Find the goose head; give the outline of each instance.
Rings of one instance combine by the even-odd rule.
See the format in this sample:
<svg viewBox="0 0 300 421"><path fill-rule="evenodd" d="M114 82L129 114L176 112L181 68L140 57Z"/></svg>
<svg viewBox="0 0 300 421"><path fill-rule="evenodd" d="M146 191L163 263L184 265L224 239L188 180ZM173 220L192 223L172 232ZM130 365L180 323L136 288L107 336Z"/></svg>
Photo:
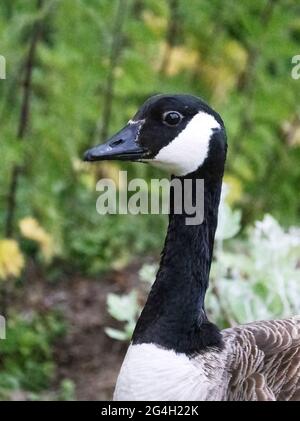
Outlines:
<svg viewBox="0 0 300 421"><path fill-rule="evenodd" d="M200 98L190 95L157 95L149 98L122 130L113 136L104 144L91 148L85 154L83 158L87 161L116 160L125 160L145 162L163 169L175 176L184 176L194 172L203 167L208 167L210 171L217 169L219 163L224 166L226 154L226 137L224 125L220 116Z"/></svg>

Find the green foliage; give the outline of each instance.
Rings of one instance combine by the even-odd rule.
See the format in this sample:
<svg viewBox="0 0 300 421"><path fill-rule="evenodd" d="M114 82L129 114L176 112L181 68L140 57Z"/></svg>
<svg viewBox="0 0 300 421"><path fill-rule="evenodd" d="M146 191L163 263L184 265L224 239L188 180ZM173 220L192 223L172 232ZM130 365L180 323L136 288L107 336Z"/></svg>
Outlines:
<svg viewBox="0 0 300 421"><path fill-rule="evenodd" d="M0 391L11 390L20 390L24 389L36 392L48 386L50 381L53 377L55 365L53 359L52 347L54 342L57 337L64 333L65 329L64 324L59 316L50 313L44 316L39 316L35 314L24 316L10 316L7 325L7 329L6 340L0 341Z"/></svg>
<svg viewBox="0 0 300 421"><path fill-rule="evenodd" d="M25 264L46 265L45 277L60 280L63 268L93 276L111 268L119 269L133 258L161 249L167 218L156 215L117 215L101 216L96 213L96 180L106 177L116 178L117 170L128 170L128 178L140 177L148 181L160 173L146 165L110 164L86 165L81 162L83 152L123 126L147 97L158 92L188 92L202 97L221 113L227 129L229 145L226 176L231 189L228 195L231 206L224 204L217 233L211 285L207 298L207 307L212 319L222 326L262 318L277 317L299 312L299 273L296 269L297 230L282 228L299 224L300 147L300 127L299 80L291 79L292 57L299 53L300 28L299 2L295 0L255 0L242 2L213 0L71 0L23 1L0 0L0 54L7 58L6 80L0 80L0 279L19 277ZM9 318L8 339L0 342L0 394L5 396L7 389L30 389L30 400L38 400L51 379L54 369L52 345L62 323L53 316L36 316ZM140 310L139 294L133 291L129 296L108 296L109 311L122 327L118 329L106 328L107 334L117 339L129 340ZM142 298L155 278L156 265L145 265L139 275L144 284L138 290ZM64 380L56 396L48 395L42 398L73 400L74 383ZM37 23L42 24L33 59L30 84L24 82ZM13 238L7 238L9 206L14 202ZM17 167L19 175L15 193L11 195L12 177ZM1 289L13 290L15 284L2 281ZM29 85L28 106L24 114L24 97ZM18 224L27 221L26 236ZM27 223L36 220L29 231Z"/></svg>
<svg viewBox="0 0 300 421"><path fill-rule="evenodd" d="M72 211L73 219L65 219L67 248L65 257L66 261L72 262L72 267L92 275L97 274L112 267L116 269L123 267L134 257L142 255L147 251L156 250L160 248L162 243L161 234L166 224L165 218L158 215L101 215L97 214L95 209L96 195L90 194L91 198L86 198L86 203Z"/></svg>
<svg viewBox="0 0 300 421"><path fill-rule="evenodd" d="M75 399L75 386L72 380L68 379L64 379L61 383L58 395L58 400L63 401L74 401Z"/></svg>
<svg viewBox="0 0 300 421"><path fill-rule="evenodd" d="M0 53L7 59L7 79L0 82L1 157L0 184L0 230L5 231L9 183L13 166L19 164L23 169L16 195L17 202L15 223L26 216L35 217L55 239L56 254L82 271L92 273L111 267L115 261L128 261L127 244L133 246L130 255L157 248L162 239L161 223L156 223L157 218L136 217L133 222L122 216L101 218L95 214L95 181L104 174L101 166L74 168L86 147L103 140L100 133L116 131L130 118L145 98L156 92L189 92L202 96L219 110L225 121L229 137L228 175L240 185L235 201L243 211L243 225L271 212L284 226L297 223L299 217L298 192L300 176L298 81L291 79L291 59L298 51L300 24L297 16L298 4L294 0L273 2L261 1L236 3L205 0L200 5L198 0L172 2L156 0L128 0L122 23L116 34L114 25L120 1L48 1L39 12L35 2L27 2L3 0L0 7ZM35 52L26 136L23 140L17 139L23 88L24 66L32 37L33 26L38 18L42 18L43 30ZM143 166L128 166L120 163L119 168L129 170L130 175L149 179L153 171ZM112 44L116 37L119 41L116 63L111 61ZM107 122L104 117L111 98L112 108ZM113 87L107 94L108 82L113 75Z"/></svg>

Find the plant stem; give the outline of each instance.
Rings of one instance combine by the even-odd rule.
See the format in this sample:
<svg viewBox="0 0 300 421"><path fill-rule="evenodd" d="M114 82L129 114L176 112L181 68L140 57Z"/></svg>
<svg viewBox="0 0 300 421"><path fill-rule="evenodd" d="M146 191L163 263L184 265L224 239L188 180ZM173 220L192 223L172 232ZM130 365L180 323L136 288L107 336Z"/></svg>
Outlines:
<svg viewBox="0 0 300 421"><path fill-rule="evenodd" d="M123 34L123 30L128 4L128 0L119 0L118 3L115 19L112 31L112 41L109 59L109 67L104 91L103 102L103 110L102 117L97 123L95 136L96 144L106 139L108 134L109 126L111 118L112 106L114 96L115 76L115 71L119 61L122 49Z"/></svg>
<svg viewBox="0 0 300 421"><path fill-rule="evenodd" d="M39 17L35 22L33 27L31 41L25 63L24 78L22 86L22 99L17 132L17 137L21 142L26 135L29 121L30 109L30 99L32 88L32 75L36 50L37 46L42 30L42 21ZM22 173L22 167L16 163L12 168L7 198L7 205L5 225L5 236L8 238L12 237L14 232L14 221L17 203L17 194L20 177ZM41 11L43 0L37 0L37 11Z"/></svg>
<svg viewBox="0 0 300 421"><path fill-rule="evenodd" d="M164 53L161 64L159 72L160 74L164 74L167 72L170 62L172 54L172 51L176 44L179 32L179 24L180 20L179 13L179 4L178 0L169 0L169 4L170 16L168 23L167 31L166 36L166 43Z"/></svg>

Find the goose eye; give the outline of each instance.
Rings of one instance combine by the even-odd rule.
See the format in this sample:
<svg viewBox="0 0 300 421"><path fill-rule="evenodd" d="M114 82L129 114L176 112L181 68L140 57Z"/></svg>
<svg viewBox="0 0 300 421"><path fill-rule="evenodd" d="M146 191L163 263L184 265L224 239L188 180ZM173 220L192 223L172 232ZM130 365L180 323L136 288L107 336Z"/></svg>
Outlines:
<svg viewBox="0 0 300 421"><path fill-rule="evenodd" d="M176 126L182 121L183 117L179 112L174 111L170 111L163 114L163 121L166 125L171 126Z"/></svg>

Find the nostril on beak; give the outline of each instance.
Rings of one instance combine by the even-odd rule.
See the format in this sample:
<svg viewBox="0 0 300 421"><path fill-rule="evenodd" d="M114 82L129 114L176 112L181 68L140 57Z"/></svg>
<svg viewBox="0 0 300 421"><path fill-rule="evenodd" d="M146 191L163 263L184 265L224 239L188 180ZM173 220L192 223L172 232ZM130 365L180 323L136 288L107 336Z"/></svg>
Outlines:
<svg viewBox="0 0 300 421"><path fill-rule="evenodd" d="M117 139L119 140L115 140L109 143L109 146L113 148L122 144L123 142L124 144L124 139Z"/></svg>

